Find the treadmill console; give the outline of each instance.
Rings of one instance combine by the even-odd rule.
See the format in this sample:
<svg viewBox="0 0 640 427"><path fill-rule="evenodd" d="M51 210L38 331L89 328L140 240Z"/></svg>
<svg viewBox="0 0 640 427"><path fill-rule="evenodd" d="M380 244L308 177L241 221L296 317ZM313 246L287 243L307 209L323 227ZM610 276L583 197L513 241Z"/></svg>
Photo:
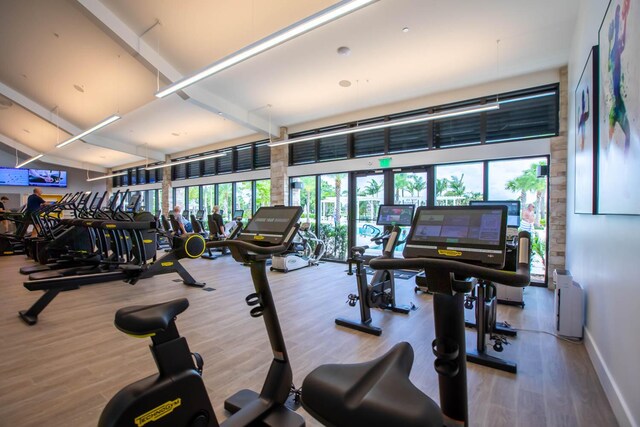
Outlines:
<svg viewBox="0 0 640 427"><path fill-rule="evenodd" d="M502 204L497 206L419 207L416 213L403 253L404 258L442 258L481 264L498 268L503 268L505 261L505 240L508 208Z"/></svg>
<svg viewBox="0 0 640 427"><path fill-rule="evenodd" d="M391 226L411 226L415 207L414 205L380 205L376 225Z"/></svg>

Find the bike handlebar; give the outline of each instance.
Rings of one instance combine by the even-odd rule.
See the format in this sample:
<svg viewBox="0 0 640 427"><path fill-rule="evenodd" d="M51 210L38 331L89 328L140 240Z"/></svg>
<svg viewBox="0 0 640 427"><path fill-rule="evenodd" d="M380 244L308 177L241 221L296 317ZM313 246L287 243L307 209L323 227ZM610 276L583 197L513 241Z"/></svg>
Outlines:
<svg viewBox="0 0 640 427"><path fill-rule="evenodd" d="M263 255L270 255L277 254L287 251L288 245L265 246L261 246L240 240L223 240L221 241L217 241L207 242L206 246L207 248L224 247L236 247L243 250L250 251L256 254Z"/></svg>

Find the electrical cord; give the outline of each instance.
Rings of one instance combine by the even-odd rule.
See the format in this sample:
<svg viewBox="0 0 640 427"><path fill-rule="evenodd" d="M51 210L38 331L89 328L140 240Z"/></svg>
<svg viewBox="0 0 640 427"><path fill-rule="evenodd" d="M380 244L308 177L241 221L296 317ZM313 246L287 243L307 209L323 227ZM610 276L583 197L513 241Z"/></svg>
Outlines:
<svg viewBox="0 0 640 427"><path fill-rule="evenodd" d="M575 339L565 338L551 332L546 331L542 330L529 329L519 328L512 327L512 329L521 332L530 332L547 334L555 337L560 340L573 344L582 344L582 340L581 338Z"/></svg>

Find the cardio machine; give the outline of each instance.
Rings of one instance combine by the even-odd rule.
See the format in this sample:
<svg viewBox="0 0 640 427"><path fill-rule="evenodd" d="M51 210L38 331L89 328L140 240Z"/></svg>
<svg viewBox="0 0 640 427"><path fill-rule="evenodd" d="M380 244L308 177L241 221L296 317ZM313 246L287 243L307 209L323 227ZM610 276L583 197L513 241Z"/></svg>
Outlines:
<svg viewBox="0 0 640 427"><path fill-rule="evenodd" d="M153 420L153 427L173 426L207 427L220 425L212 408L201 376L203 363L202 358L190 352L185 338L179 336L174 319L189 306L185 298L161 304L123 308L116 313L115 324L118 329L130 335L152 338L151 350L158 368L159 373L130 384L116 394L105 407L98 423L98 427L112 427L130 425L142 426ZM235 240L207 242L207 246L214 248L225 246L231 250L233 258L238 262L250 264L255 291L246 297L245 301L251 307L250 316L264 320L274 357L262 390L258 393L248 390L242 390L225 401L225 409L234 414L221 424L231 426L266 425L274 427L301 427L305 425L304 418L284 406L292 387L292 372L284 340L266 274L266 261L272 255L285 251L291 242L297 230L297 222L302 213L301 207L261 207Z"/></svg>
<svg viewBox="0 0 640 427"><path fill-rule="evenodd" d="M348 275L352 275L352 264L356 266L355 271L357 282L357 294L348 294L347 303L352 307L359 303L360 313L360 322L343 318L335 318L335 324L378 336L382 334L382 328L372 325L371 308L387 310L397 313L408 314L411 310L410 306L396 305L394 274L392 270L379 270L374 272L371 282L367 282L366 266L372 258L364 255L369 246L353 246L350 253ZM383 245L383 258L393 258L396 247L401 244L400 240L401 226L411 226L413 215L414 205L380 205L376 225L385 227L385 233L379 233L371 239L374 243Z"/></svg>
<svg viewBox="0 0 640 427"><path fill-rule="evenodd" d="M422 404L425 411L421 423L397 422L392 416L382 420L379 405L390 406L397 415L417 410L418 406L407 402L418 397L416 392L406 395L400 393L409 386L398 382L408 377L413 359L411 345L404 343L396 346L378 361L351 365L324 365L311 372L303 381L302 406L310 413L327 425L354 426L417 425L442 426L444 417L448 424L469 426L466 372L466 346L464 316L464 295L471 290L474 280L498 281L508 286L523 287L529 284L530 234L524 231L519 233L520 250L516 272L500 270L505 262L505 247L506 207L422 207L418 207L403 253L404 259L378 258L369 261L372 269L424 269L428 287L433 294L435 337L431 348L436 358L434 364L439 380L440 410L431 399ZM363 384L362 373L377 370L378 381L375 385ZM352 403L345 409L345 402L355 395L364 396L359 404Z"/></svg>
<svg viewBox="0 0 640 427"><path fill-rule="evenodd" d="M300 225L297 234L288 250L284 254L273 255L271 270L285 273L306 267L319 265L319 262L326 250L324 242L317 237L310 229L311 224L307 222Z"/></svg>

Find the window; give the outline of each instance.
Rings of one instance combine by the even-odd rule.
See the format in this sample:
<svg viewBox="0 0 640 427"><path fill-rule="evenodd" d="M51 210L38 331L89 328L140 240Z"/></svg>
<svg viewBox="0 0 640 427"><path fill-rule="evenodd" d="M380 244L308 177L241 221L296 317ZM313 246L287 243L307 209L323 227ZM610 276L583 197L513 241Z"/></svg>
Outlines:
<svg viewBox="0 0 640 427"><path fill-rule="evenodd" d="M315 233L316 227L317 212L316 207L316 176L304 176L304 177L291 178L290 203L291 206L302 206L303 212L300 222L307 222L311 224L311 228Z"/></svg>
<svg viewBox="0 0 640 427"><path fill-rule="evenodd" d="M234 151L230 150L225 151L226 155L221 157L216 158L217 162L217 173L219 174L228 173L232 172L233 162L233 152Z"/></svg>
<svg viewBox="0 0 640 427"><path fill-rule="evenodd" d="M270 154L271 148L267 144L269 143L262 143L256 144L253 151L254 159L254 168L258 169L259 168L266 168L270 167Z"/></svg>
<svg viewBox="0 0 640 427"><path fill-rule="evenodd" d="M154 169L156 177L156 182L161 182L163 179L163 169L164 168Z"/></svg>
<svg viewBox="0 0 640 427"><path fill-rule="evenodd" d="M203 161L203 176L210 176L215 174L216 172L216 158L211 158Z"/></svg>
<svg viewBox="0 0 640 427"><path fill-rule="evenodd" d="M301 164L314 162L316 158L316 143L315 139L310 141L306 141L295 143L290 145L290 149L291 157L292 164Z"/></svg>
<svg viewBox="0 0 640 427"><path fill-rule="evenodd" d="M232 212L231 212L233 204L232 193L232 183L226 183L224 184L218 184L217 191L218 189L218 199L217 203L220 207L222 217L227 221L231 220Z"/></svg>
<svg viewBox="0 0 640 427"><path fill-rule="evenodd" d="M354 153L354 157L368 156L369 155L384 154L385 148L385 129L375 130L353 133ZM359 123L360 126L383 121L379 119L376 119Z"/></svg>
<svg viewBox="0 0 640 427"><path fill-rule="evenodd" d="M327 138L322 138L318 140L318 161L345 159L348 157L347 135L343 135Z"/></svg>
<svg viewBox="0 0 640 427"><path fill-rule="evenodd" d="M128 171L130 178L129 182L131 186L132 185L137 185L138 181L137 180L137 170L135 169L129 169Z"/></svg>
<svg viewBox="0 0 640 427"><path fill-rule="evenodd" d="M176 206L180 206L183 209L185 209L185 200L186 202L185 193L185 187L180 187L182 188L176 188L174 192L174 195L173 206L170 206L170 209L172 209Z"/></svg>
<svg viewBox="0 0 640 427"><path fill-rule="evenodd" d="M443 165L435 166L435 174L436 178L435 187L435 197L436 205L443 206L455 206L468 205L470 200L483 200L483 190L484 182L483 163L467 163L463 164Z"/></svg>
<svg viewBox="0 0 640 427"><path fill-rule="evenodd" d="M119 187L121 184L121 176L116 176L112 178L112 186L115 187ZM119 172L114 172L117 173Z"/></svg>
<svg viewBox="0 0 640 427"><path fill-rule="evenodd" d="M201 176L201 174L200 167L202 162L200 161L194 161L186 164L187 168L187 177L190 178L196 178Z"/></svg>
<svg viewBox="0 0 640 427"><path fill-rule="evenodd" d="M271 183L269 178L264 180L259 180L255 181L256 193L256 210L263 206L271 206L270 197Z"/></svg>
<svg viewBox="0 0 640 427"><path fill-rule="evenodd" d="M237 171L250 170L252 167L252 145L246 145L244 146L236 147L236 166L235 170Z"/></svg>
<svg viewBox="0 0 640 427"><path fill-rule="evenodd" d="M195 215L200 208L200 186L192 186L188 188L187 194L188 196L186 209L188 209L190 214Z"/></svg>
<svg viewBox="0 0 640 427"><path fill-rule="evenodd" d="M247 218L252 215L252 181L236 182L235 184L236 188L235 195L236 198L235 203L235 210L244 210L244 217Z"/></svg>
<svg viewBox="0 0 640 427"><path fill-rule="evenodd" d="M428 148L428 131L429 125L425 123L418 123L393 127L389 129L389 153L394 153L417 150L423 150Z"/></svg>
<svg viewBox="0 0 640 427"><path fill-rule="evenodd" d="M348 197L349 175L345 173L340 174L322 175L320 178L321 185L320 194L320 205L318 213L319 219L319 238L325 242L326 248L325 258L329 259L346 260L348 253L347 247L348 245Z"/></svg>
<svg viewBox="0 0 640 427"><path fill-rule="evenodd" d="M173 180L177 180L186 179L187 175L187 164L181 164L173 166L172 167L172 172L173 176L172 178Z"/></svg>
<svg viewBox="0 0 640 427"><path fill-rule="evenodd" d="M481 115L482 114L478 113L460 117L436 120L433 122L434 130L434 143L437 148L480 143L481 139L480 131Z"/></svg>
<svg viewBox="0 0 640 427"><path fill-rule="evenodd" d="M212 213L212 209L215 204L215 185L202 185L202 207L205 212L205 225L206 223L206 215Z"/></svg>
<svg viewBox="0 0 640 427"><path fill-rule="evenodd" d="M541 93L529 95L525 94L501 101L499 110L487 112L487 131L486 142L489 143L510 141L520 139L547 137L557 135L558 112L557 107L557 93L554 89Z"/></svg>
<svg viewBox="0 0 640 427"><path fill-rule="evenodd" d="M138 168L137 170L138 180L138 184L143 184L147 183L146 172L147 171L143 168Z"/></svg>
<svg viewBox="0 0 640 427"><path fill-rule="evenodd" d="M145 207L148 212L155 214L158 209L157 204L157 190L149 190L147 195L146 202L147 202Z"/></svg>
<svg viewBox="0 0 640 427"><path fill-rule="evenodd" d="M128 186L129 184L129 172L127 171L124 172L128 172L120 176L120 185L123 186Z"/></svg>

